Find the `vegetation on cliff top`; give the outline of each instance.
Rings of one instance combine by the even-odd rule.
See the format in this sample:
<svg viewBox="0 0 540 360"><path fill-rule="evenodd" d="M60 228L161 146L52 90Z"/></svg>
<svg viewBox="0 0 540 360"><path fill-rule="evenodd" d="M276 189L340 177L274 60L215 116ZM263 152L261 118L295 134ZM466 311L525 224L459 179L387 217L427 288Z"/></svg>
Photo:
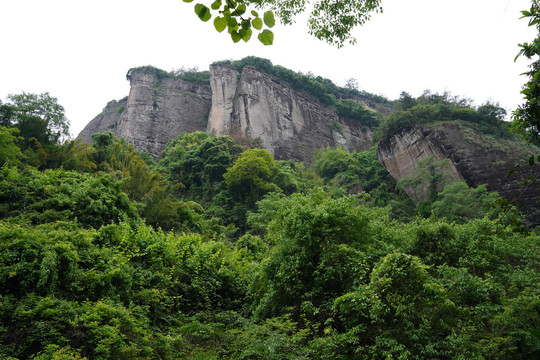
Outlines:
<svg viewBox="0 0 540 360"><path fill-rule="evenodd" d="M126 78L129 82L131 79L133 74L138 72L143 73L152 74L160 81L164 79L170 78L174 78L181 79L185 81L199 84L208 85L210 84L210 75L209 71L199 71L197 67L187 69L183 68L173 70L169 72L162 70L150 65L146 65L129 69L126 75Z"/></svg>
<svg viewBox="0 0 540 360"><path fill-rule="evenodd" d="M211 65L218 66L225 66L230 67L240 72L246 66L261 70L272 76L281 80L290 85L294 89L306 93L318 100L323 104L335 108L338 114L342 117L358 121L363 125L372 128L378 125L380 118L379 113L368 108L364 103L371 103L376 104L384 108L391 108L391 102L383 96L371 94L363 90L358 90L357 82L353 81L348 82L348 87L340 87L335 85L331 80L314 75L310 73L306 74L290 70L278 65L273 65L270 60L253 56L249 56L239 60L227 60L215 62Z"/></svg>
<svg viewBox="0 0 540 360"><path fill-rule="evenodd" d="M396 111L385 118L381 123L374 135L374 140L378 142L394 134L397 130L406 128L412 125L426 125L451 121L462 121L476 128L479 132L492 135L500 139L516 139L515 135L510 132L510 123L503 121L507 112L496 104L487 103L475 108L471 100L453 96L448 93L438 94L426 90L419 98L413 98L407 92L402 92L400 97L396 104Z"/></svg>

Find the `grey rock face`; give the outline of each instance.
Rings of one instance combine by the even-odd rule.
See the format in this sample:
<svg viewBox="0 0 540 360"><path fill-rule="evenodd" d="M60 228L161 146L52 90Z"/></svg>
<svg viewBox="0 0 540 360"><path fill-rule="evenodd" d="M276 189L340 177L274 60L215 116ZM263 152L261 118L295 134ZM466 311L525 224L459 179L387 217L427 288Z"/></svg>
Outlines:
<svg viewBox="0 0 540 360"><path fill-rule="evenodd" d="M156 158L164 148L167 142L183 132L206 131L208 115L211 105L211 96L210 87L187 82L181 79L169 78L159 80L155 75L139 72L134 72L131 77L131 84L130 93L125 105L125 111L120 115L112 109L94 118L82 131L78 137L89 141L92 133L108 131L112 131L117 137L123 137L139 151L146 151Z"/></svg>
<svg viewBox="0 0 540 360"><path fill-rule="evenodd" d="M332 107L324 106L308 95L293 89L287 84L259 70L247 67L239 74L226 67L217 66L211 68L213 103L207 131L222 135L238 135L261 140L264 148L273 153L276 159L291 159L301 161L310 160L316 149L328 146L333 147L340 146L349 150L367 150L371 143L371 131L365 129L357 122L340 119ZM334 121L341 124L342 132L333 131L331 126Z"/></svg>
<svg viewBox="0 0 540 360"><path fill-rule="evenodd" d="M81 132L77 137L80 138L85 142L92 142L91 137L92 134L108 131L115 133L119 124L125 116L125 112L127 103L127 97L117 102L113 101L104 108L103 112L94 118Z"/></svg>
<svg viewBox="0 0 540 360"><path fill-rule="evenodd" d="M194 84L175 78L167 78L160 80L153 74L138 72L131 73L131 90L125 105L125 111L119 114L118 107L109 109L92 120L79 136L89 141L92 133L110 130L118 137L123 137L137 149L157 157L168 141L183 132L204 131L218 135L227 135L260 139L264 147L278 159L291 159L301 161L310 161L316 149L328 146L333 147L340 146L348 150L365 150L371 146L372 131L355 121L339 118L334 108L322 104L308 95L293 89L287 84L259 70L247 67L240 72L225 66L211 66L210 86ZM333 123L338 125L339 131L333 130Z"/></svg>
<svg viewBox="0 0 540 360"><path fill-rule="evenodd" d="M239 74L237 71L228 67L220 66L210 66L210 72L211 76L210 81L212 96L212 104L209 116L207 130L209 133L224 134L229 134L231 130L231 115L233 111L233 105L236 93L237 85Z"/></svg>

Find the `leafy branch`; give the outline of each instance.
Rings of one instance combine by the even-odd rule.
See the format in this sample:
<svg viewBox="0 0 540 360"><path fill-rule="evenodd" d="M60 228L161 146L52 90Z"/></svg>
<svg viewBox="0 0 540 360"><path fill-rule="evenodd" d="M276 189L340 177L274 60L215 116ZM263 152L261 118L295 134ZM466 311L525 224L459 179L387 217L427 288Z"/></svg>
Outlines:
<svg viewBox="0 0 540 360"><path fill-rule="evenodd" d="M289 25L295 22L294 17L309 10L310 14L308 21L308 32L315 37L339 48L343 47L345 42L355 44L356 40L351 34L353 29L364 24L369 20L372 13L382 12L381 0L351 0L347 1L333 0L215 0L209 6L199 3L195 4L195 12L202 21L207 22L212 18L212 10L220 13L214 17L214 26L218 32L222 32L226 29L235 43L241 40L249 41L254 30L261 31L257 38L265 45L273 44L274 34L268 29L274 27L276 17L282 24ZM261 17L256 10L249 11L250 17L244 17L250 6L259 9L266 9ZM189 3L194 0L183 0Z"/></svg>
<svg viewBox="0 0 540 360"><path fill-rule="evenodd" d="M212 17L212 11L217 11L219 15L215 15L213 23L216 30L221 33L226 29L230 35L233 42L236 43L242 40L247 43L251 38L253 34L253 29L261 31L257 37L262 44L267 45L273 45L274 35L272 31L268 29L273 27L275 24L274 12L270 11L263 12L262 19L258 12L254 10L249 11L250 17L245 17L247 10L246 3L233 0L227 0L224 2L221 0L215 0L209 7L200 3L195 4L194 9L198 17L204 22L209 21ZM194 0L184 0L184 2L190 3ZM264 25L268 28L263 29Z"/></svg>

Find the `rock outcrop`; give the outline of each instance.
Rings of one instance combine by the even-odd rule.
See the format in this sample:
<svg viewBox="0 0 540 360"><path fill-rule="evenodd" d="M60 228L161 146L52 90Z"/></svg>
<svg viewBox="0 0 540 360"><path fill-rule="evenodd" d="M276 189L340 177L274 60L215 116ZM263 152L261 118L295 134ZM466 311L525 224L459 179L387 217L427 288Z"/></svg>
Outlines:
<svg viewBox="0 0 540 360"><path fill-rule="evenodd" d="M319 101L258 69L246 67L240 72L226 66L211 66L210 86L192 83L176 78L158 79L156 74L135 71L130 74L131 90L127 100L109 106L86 126L79 136L89 141L91 134L108 130L132 143L136 149L147 152L156 158L164 148L166 143L182 132L207 131L216 135L228 135L259 139L264 147L278 159L309 161L317 149L328 146L335 147L340 146L348 150L365 150L371 146L372 131L356 121L339 117L335 109L320 103Z"/></svg>
<svg viewBox="0 0 540 360"><path fill-rule="evenodd" d="M212 99L210 87L185 81L181 79L173 78L158 79L154 74L139 72L133 72L130 80L131 84L130 93L127 99L106 107L103 112L91 121L78 136L86 141L91 141L91 134L99 132L111 131L118 137L123 137L139 151L146 151L156 158L164 148L167 142L183 132L205 131L207 127L207 121L211 106Z"/></svg>
<svg viewBox="0 0 540 360"><path fill-rule="evenodd" d="M527 160L532 154L531 149L525 146L523 142L518 140L496 139L489 135L483 134L474 129L473 125L461 122L449 122L428 126L410 126L400 129L381 141L377 149L378 158L383 165L397 181L410 177L417 168L422 160L431 156L438 160L448 159L451 172L456 179L462 179L471 187L476 187L485 183L489 191L497 191L504 199L516 199L526 213L531 224L540 224L539 195L538 186L524 187L523 180L539 173L540 165L531 166L527 165ZM507 173L517 164L522 164L519 171L509 178ZM416 194L408 194L416 201L426 200L426 192L423 197L415 198Z"/></svg>
<svg viewBox="0 0 540 360"><path fill-rule="evenodd" d="M371 131L367 128L363 128L360 123L339 118L334 108L323 105L306 94L293 89L287 84L259 70L252 68L244 68L241 74L223 66L211 66L212 81L211 83L214 100L208 124L208 132L231 135L238 134L254 139L259 138L266 149L272 153L276 159L309 160L317 149L327 146L333 147L340 146L349 150L365 150L371 146ZM333 128L332 124L339 124Z"/></svg>

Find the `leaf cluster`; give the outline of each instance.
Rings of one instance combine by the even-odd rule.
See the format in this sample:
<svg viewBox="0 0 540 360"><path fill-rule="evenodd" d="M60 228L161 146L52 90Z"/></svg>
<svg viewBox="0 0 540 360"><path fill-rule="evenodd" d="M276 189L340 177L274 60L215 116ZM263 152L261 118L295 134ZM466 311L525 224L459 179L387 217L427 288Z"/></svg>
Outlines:
<svg viewBox="0 0 540 360"><path fill-rule="evenodd" d="M254 29L261 31L257 38L265 45L272 45L274 36L271 30L263 29L263 24L270 28L274 27L276 16L285 26L294 23L294 17L309 10L310 14L308 22L309 33L317 38L337 47L343 47L346 41L354 45L357 41L351 34L352 30L368 21L372 13L382 11L380 0L358 0L343 2L332 0L320 0L311 2L304 0L287 0L283 1L273 0L216 0L208 6L198 2L194 8L196 14L205 23L212 18L212 11L216 11L220 14L215 16L213 24L217 32L222 32L226 29L235 43L241 40L249 41ZM256 10L249 11L251 8L265 10L262 17ZM189 3L194 0L183 0Z"/></svg>
<svg viewBox="0 0 540 360"><path fill-rule="evenodd" d="M349 1L345 2L332 0L320 0L314 4L313 8L308 21L310 35L314 35L317 39L325 41L332 45L336 45L338 48L343 47L346 40L351 44L356 44L356 39L350 34L355 27L363 25L370 19L371 13L376 12L382 12L382 8L380 4L380 0L365 0Z"/></svg>
<svg viewBox="0 0 540 360"><path fill-rule="evenodd" d="M259 8L260 3L255 1L215 0L209 7L201 3L195 4L194 8L195 12L201 21L206 22L212 18L212 11L216 11L219 15L215 16L213 22L214 28L221 33L226 29L235 44L241 40L248 42L253 34L253 30L261 31L257 37L260 42L265 45L273 45L274 33L270 29L276 24L273 11L266 11L260 16L258 12L253 9L248 12L248 6L254 5ZM183 1L190 4L193 0L185 0ZM263 29L264 25L268 28Z"/></svg>

